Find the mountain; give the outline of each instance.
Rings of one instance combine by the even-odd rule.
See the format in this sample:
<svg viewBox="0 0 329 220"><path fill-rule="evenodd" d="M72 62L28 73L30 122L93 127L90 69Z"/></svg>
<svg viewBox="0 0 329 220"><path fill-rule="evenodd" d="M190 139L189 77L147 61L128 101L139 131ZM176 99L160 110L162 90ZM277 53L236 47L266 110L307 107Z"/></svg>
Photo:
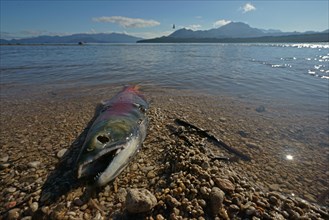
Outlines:
<svg viewBox="0 0 329 220"><path fill-rule="evenodd" d="M310 31L302 33L296 32L283 32L279 30L275 30L271 29L267 30L250 27L249 25L242 22L231 22L227 24L218 28L207 30L199 30L195 31L183 28L178 30L166 37L157 38L153 39L138 41L141 42L204 42L266 42L274 41L283 42L285 41L292 42L295 40L302 41L313 42L317 40L324 41L328 41L325 35L321 34L318 32ZM325 33L327 32L320 32Z"/></svg>
<svg viewBox="0 0 329 220"><path fill-rule="evenodd" d="M260 29L250 27L249 25L241 22L230 22L230 23L215 29L206 30L202 31L201 30L195 31L185 29L181 29L176 31L167 37L182 38L188 37L197 38L230 38L251 37L258 37L267 35L265 32Z"/></svg>
<svg viewBox="0 0 329 220"><path fill-rule="evenodd" d="M9 40L5 40L1 39L1 44L54 44L58 43L63 44L72 44L70 43L77 44L78 42L91 43L134 43L140 40L142 40L142 38L140 38L124 34L116 33L107 34L103 33L99 33L101 34L76 34L64 36L42 36L30 38L17 39Z"/></svg>

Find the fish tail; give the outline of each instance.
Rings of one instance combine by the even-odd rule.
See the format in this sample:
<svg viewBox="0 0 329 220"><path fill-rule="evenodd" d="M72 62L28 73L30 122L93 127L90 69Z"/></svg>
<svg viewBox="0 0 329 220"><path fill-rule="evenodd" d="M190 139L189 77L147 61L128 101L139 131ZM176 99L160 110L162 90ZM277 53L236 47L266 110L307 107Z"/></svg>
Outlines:
<svg viewBox="0 0 329 220"><path fill-rule="evenodd" d="M135 85L129 85L124 88L125 91L134 92L138 94L140 93L140 88L141 86L137 84Z"/></svg>

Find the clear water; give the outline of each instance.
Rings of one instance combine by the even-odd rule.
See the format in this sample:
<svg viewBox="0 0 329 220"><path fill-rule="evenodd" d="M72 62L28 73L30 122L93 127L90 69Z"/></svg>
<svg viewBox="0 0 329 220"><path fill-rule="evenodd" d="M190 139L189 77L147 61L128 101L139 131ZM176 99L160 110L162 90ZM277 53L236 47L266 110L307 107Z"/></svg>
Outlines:
<svg viewBox="0 0 329 220"><path fill-rule="evenodd" d="M329 65L329 44L321 44L96 44L80 46L72 45L28 46L1 46L1 83L1 95L15 94L20 96L18 88L25 87L27 91L35 90L40 91L43 87L62 88L77 88L87 86L94 86L135 83L147 84L178 89L187 89L204 92L215 95L227 95L263 101L280 101L284 103L293 103L307 111L314 113L328 113Z"/></svg>

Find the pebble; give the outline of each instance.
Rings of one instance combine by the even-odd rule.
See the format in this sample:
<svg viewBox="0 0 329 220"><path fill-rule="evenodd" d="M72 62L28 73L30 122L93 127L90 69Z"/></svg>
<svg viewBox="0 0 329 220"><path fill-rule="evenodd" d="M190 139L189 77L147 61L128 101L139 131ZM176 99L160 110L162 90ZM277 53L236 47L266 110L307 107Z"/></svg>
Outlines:
<svg viewBox="0 0 329 220"><path fill-rule="evenodd" d="M6 163L8 161L9 157L8 155L2 155L4 156L0 157L0 163Z"/></svg>
<svg viewBox="0 0 329 220"><path fill-rule="evenodd" d="M225 117L221 117L220 116L219 121L224 122L228 121L227 120Z"/></svg>
<svg viewBox="0 0 329 220"><path fill-rule="evenodd" d="M37 208L39 207L38 204L38 202L33 202L30 206L31 211L34 212L39 209Z"/></svg>
<svg viewBox="0 0 329 220"><path fill-rule="evenodd" d="M234 185L231 181L227 179L215 178L215 180L214 181L217 186L225 192L230 193L231 193L235 190L235 186Z"/></svg>
<svg viewBox="0 0 329 220"><path fill-rule="evenodd" d="M7 218L8 220L12 220L19 219L20 215L20 209L18 208L17 208L10 210L7 214Z"/></svg>
<svg viewBox="0 0 329 220"><path fill-rule="evenodd" d="M60 149L62 150L58 151L57 156L57 158L60 158L58 159L62 158L65 153L66 153L67 149L63 148L65 149Z"/></svg>
<svg viewBox="0 0 329 220"><path fill-rule="evenodd" d="M1 163L0 166L0 170L5 169L9 167L10 167L10 163Z"/></svg>
<svg viewBox="0 0 329 220"><path fill-rule="evenodd" d="M213 187L211 190L209 197L211 213L214 217L215 216L220 212L221 207L222 207L225 194L222 190L217 187Z"/></svg>
<svg viewBox="0 0 329 220"><path fill-rule="evenodd" d="M8 187L8 189L7 187L5 191L8 193L12 193L16 192L17 189L14 187Z"/></svg>
<svg viewBox="0 0 329 220"><path fill-rule="evenodd" d="M156 175L154 171L152 170L148 172L147 175L148 180L149 179L153 179Z"/></svg>
<svg viewBox="0 0 329 220"><path fill-rule="evenodd" d="M265 107L261 105L262 106L257 107L255 110L260 113L263 112L265 112L266 111Z"/></svg>
<svg viewBox="0 0 329 220"><path fill-rule="evenodd" d="M249 215L254 215L256 211L255 207L251 206L250 207L246 209L246 212L245 210L246 215L251 216Z"/></svg>
<svg viewBox="0 0 329 220"><path fill-rule="evenodd" d="M278 191L280 189L280 185L278 184L271 184L270 186L269 184L269 189L272 191Z"/></svg>
<svg viewBox="0 0 329 220"><path fill-rule="evenodd" d="M249 135L248 132L246 132L242 130L240 130L239 132L238 130L238 134L242 137L247 137Z"/></svg>
<svg viewBox="0 0 329 220"><path fill-rule="evenodd" d="M232 218L238 213L240 209L237 205L233 204L231 204L228 208L228 213L231 218Z"/></svg>
<svg viewBox="0 0 329 220"><path fill-rule="evenodd" d="M251 148L259 148L257 149L261 148L258 144L251 142L246 142L246 145Z"/></svg>
<svg viewBox="0 0 329 220"><path fill-rule="evenodd" d="M157 203L157 200L155 196L149 191L146 189L143 188L139 189L128 189L127 195L126 198L126 207L128 212L133 213L141 213L150 211Z"/></svg>
<svg viewBox="0 0 329 220"><path fill-rule="evenodd" d="M41 163L40 161L32 161L34 162L29 162L27 165L31 168L38 168Z"/></svg>
<svg viewBox="0 0 329 220"><path fill-rule="evenodd" d="M124 188L120 188L117 193L116 195L118 199L119 202L124 203L125 203L127 194L127 190Z"/></svg>

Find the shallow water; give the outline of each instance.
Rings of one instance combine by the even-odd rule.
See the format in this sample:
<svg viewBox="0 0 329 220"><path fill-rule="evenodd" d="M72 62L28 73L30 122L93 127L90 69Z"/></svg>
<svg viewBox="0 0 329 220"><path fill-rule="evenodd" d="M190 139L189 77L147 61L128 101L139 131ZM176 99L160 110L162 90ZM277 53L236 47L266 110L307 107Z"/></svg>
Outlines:
<svg viewBox="0 0 329 220"><path fill-rule="evenodd" d="M248 153L253 158L253 162L248 164L237 164L237 169L243 169L253 181L264 182L264 188L274 188L288 194L300 196L314 202L325 204L322 198L328 189L329 173L327 169L329 154L329 100L328 90L329 86L329 53L327 44L107 44L78 46L69 45L35 46L1 46L1 124L7 127L1 131L1 145L9 149L17 145L11 142L11 136L20 136L29 131L21 127L24 117L31 118L27 123L33 133L29 143L34 144L40 142L46 135L46 131L55 126L52 121L59 118L67 124L74 123L82 114L85 122L92 112L94 106L99 100L109 98L125 84L140 83L154 108L162 108L170 115L174 110L176 115L211 131L216 136ZM69 130L76 132L83 128L80 122L80 129L65 127L65 132L51 135L54 140L63 135ZM49 116L49 123L33 123L38 117L46 121ZM12 113L20 109L21 120L16 119ZM61 145L69 145L72 138L61 141ZM43 137L36 135L41 128ZM62 101L65 106L59 106ZM88 110L88 114L81 113Z"/></svg>
<svg viewBox="0 0 329 220"><path fill-rule="evenodd" d="M309 105L303 110L322 111L327 105L328 98L329 68L329 48L327 44L107 44L95 45L81 46L1 46L1 85L3 92L9 87L25 86L42 87L46 85L55 88L60 88L135 83L149 84L178 89L188 89L216 95L221 94L244 97L248 99L271 100L281 100L288 103L293 102L302 106Z"/></svg>

